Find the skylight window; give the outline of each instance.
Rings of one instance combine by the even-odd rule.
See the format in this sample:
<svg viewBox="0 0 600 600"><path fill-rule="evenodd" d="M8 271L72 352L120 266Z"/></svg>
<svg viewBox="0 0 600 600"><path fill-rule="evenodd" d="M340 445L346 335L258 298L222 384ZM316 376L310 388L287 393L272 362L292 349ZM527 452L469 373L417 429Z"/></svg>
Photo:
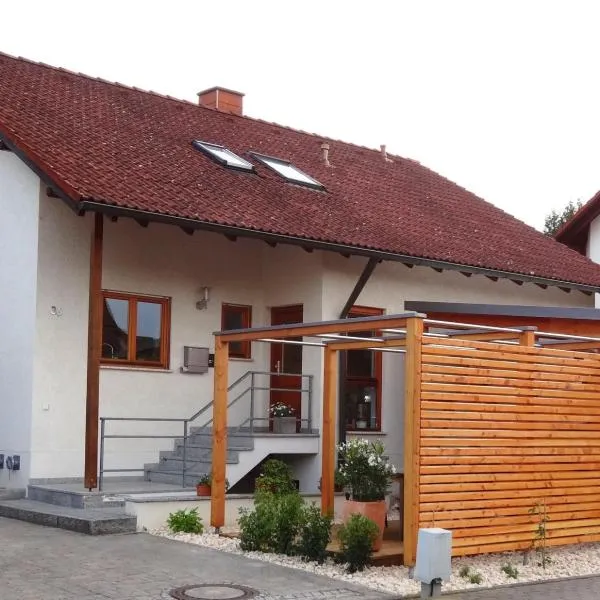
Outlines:
<svg viewBox="0 0 600 600"><path fill-rule="evenodd" d="M251 153L253 157L276 172L288 181L294 183L317 189L324 189L323 185L289 162L284 160L255 153Z"/></svg>
<svg viewBox="0 0 600 600"><path fill-rule="evenodd" d="M232 169L247 171L254 171L254 166L250 163L232 152L228 149L220 145L194 140L193 142L193 146L220 164Z"/></svg>

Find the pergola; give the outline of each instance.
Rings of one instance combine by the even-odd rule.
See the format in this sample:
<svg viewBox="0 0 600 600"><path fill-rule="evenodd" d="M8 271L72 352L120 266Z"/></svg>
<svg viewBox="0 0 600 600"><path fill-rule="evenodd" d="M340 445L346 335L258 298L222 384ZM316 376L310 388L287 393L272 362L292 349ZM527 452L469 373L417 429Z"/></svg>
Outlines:
<svg viewBox="0 0 600 600"><path fill-rule="evenodd" d="M467 342L492 342L499 348L498 344L527 346L565 350L592 350L600 348L600 338L536 331L536 327L495 327L428 319L425 315L414 312L393 315L345 319L326 322L260 327L215 333L214 411L211 518L211 525L217 528L224 526L227 429L228 346L230 342L245 341L272 343L291 343L320 348L323 353L323 387L321 435L322 441L322 463L321 508L324 513L334 510L334 476L336 457L336 417L338 382L338 353L342 351L367 349L376 352L399 352L405 354L404 427L404 529L405 561L414 561L418 526L419 466L421 379L422 348L424 341L432 348L451 348ZM351 334L366 331L375 332L375 337L362 337Z"/></svg>

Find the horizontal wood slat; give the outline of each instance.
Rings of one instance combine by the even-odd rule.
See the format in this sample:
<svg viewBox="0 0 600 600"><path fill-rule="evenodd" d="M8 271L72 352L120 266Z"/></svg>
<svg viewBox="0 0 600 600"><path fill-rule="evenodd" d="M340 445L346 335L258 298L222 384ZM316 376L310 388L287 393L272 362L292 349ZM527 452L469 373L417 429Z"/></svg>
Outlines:
<svg viewBox="0 0 600 600"><path fill-rule="evenodd" d="M538 518L528 512L538 502L545 502L550 518L548 525L548 546L600 540L600 369L600 355L580 352L467 340L438 340L429 337L423 341L420 435L419 522L421 527L436 526L453 530L453 554L457 556L485 552L496 552L530 548Z"/></svg>

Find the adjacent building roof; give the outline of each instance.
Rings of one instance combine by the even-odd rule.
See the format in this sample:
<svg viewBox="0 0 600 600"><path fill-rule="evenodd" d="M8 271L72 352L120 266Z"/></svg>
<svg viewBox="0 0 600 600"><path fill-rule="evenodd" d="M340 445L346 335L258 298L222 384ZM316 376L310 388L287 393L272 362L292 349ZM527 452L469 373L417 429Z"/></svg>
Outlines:
<svg viewBox="0 0 600 600"><path fill-rule="evenodd" d="M555 237L558 241L583 254L586 254L589 235L589 230L591 222L600 215L600 190L585 204L560 228Z"/></svg>
<svg viewBox="0 0 600 600"><path fill-rule="evenodd" d="M231 114L22 59L0 53L0 137L76 209L126 211L132 216L142 213L150 220L172 220L188 227L213 228L263 236L319 247L414 262L424 261L484 272L493 272L600 287L600 267L589 260L413 160L395 156L384 157L381 152L251 118ZM324 190L293 184L252 156L252 152L285 160L323 185ZM223 146L254 165L253 172L226 168L192 146L193 139ZM320 146L329 143L328 165Z"/></svg>

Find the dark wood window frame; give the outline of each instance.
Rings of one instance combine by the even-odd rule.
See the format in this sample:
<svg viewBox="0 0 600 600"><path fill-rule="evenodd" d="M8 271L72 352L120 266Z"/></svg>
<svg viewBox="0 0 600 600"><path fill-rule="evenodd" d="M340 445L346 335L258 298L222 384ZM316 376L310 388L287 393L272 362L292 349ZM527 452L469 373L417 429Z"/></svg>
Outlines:
<svg viewBox="0 0 600 600"><path fill-rule="evenodd" d="M346 430L350 432L362 433L367 432L381 432L382 410L382 352L373 352L374 366L374 373L373 377L351 377L346 374L345 378L344 387L347 391L348 384L367 384L375 380L376 384L376 427L370 427L366 429L359 429L346 426ZM355 305L349 310L348 318L357 317L380 316L385 314L385 310L380 308ZM348 350L344 354L344 360L347 361L348 357ZM379 332L375 331L372 336L377 336ZM345 370L347 374L347 364Z"/></svg>
<svg viewBox="0 0 600 600"><path fill-rule="evenodd" d="M128 359L104 357L101 347L101 364L162 369L168 369L170 360L171 305L171 299L167 297L150 296L133 293L102 290L102 304L107 299L111 299L128 301ZM160 360L152 361L136 359L137 308L138 302L156 304L161 307L160 318ZM102 334L102 343L104 347L103 335Z"/></svg>
<svg viewBox="0 0 600 600"><path fill-rule="evenodd" d="M223 303L221 314L221 328L223 331L227 330L226 319L228 313L237 313L241 315L242 328L250 328L252 325L252 307L249 305L245 305L229 303ZM229 344L229 358L248 359L252 359L252 350L250 341L244 341Z"/></svg>

